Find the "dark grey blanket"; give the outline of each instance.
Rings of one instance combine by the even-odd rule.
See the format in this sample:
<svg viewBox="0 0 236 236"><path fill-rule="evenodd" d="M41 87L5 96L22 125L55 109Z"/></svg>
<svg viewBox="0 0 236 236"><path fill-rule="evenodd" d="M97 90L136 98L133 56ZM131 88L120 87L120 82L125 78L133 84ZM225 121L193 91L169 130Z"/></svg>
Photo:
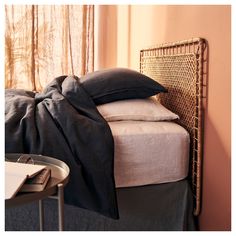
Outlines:
<svg viewBox="0 0 236 236"><path fill-rule="evenodd" d="M42 93L36 94L32 92L22 90L10 89L6 90L5 95L5 153L31 153L51 156L59 159L65 162L70 168L70 179L68 184L65 189L65 202L73 205L92 210L113 218L118 218L117 202L116 197L114 180L113 165L114 147L113 138L109 126L97 110L95 105L90 97L82 88L77 77L72 77L62 76L53 80Z"/></svg>

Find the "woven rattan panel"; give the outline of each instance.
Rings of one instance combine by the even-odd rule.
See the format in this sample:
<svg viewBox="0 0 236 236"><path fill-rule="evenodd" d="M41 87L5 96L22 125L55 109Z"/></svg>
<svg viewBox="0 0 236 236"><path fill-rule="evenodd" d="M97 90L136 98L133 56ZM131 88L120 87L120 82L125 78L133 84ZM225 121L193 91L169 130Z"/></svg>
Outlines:
<svg viewBox="0 0 236 236"><path fill-rule="evenodd" d="M168 108L179 115L180 117L179 123L183 126L193 135L194 135L195 120L197 111L195 108L197 103L196 96L198 96L197 91L199 91L198 85L196 82L196 55L192 54L186 55L172 56L148 58L144 58L142 62L142 72L147 75L161 83L162 85L168 89L168 93L163 94L159 94L157 97L160 102Z"/></svg>
<svg viewBox="0 0 236 236"><path fill-rule="evenodd" d="M160 102L169 109L179 115L180 118L177 122L187 130L190 135L190 166L189 177L191 180L192 189L195 199L195 210L194 214L198 215L200 211L201 187L201 173L202 151L202 78L203 80L202 72L203 66L202 53L203 48L202 39L196 39L196 40L186 41L158 46L154 48L146 49L142 50L140 56L140 71L159 82L168 89L168 93L158 95L157 97Z"/></svg>

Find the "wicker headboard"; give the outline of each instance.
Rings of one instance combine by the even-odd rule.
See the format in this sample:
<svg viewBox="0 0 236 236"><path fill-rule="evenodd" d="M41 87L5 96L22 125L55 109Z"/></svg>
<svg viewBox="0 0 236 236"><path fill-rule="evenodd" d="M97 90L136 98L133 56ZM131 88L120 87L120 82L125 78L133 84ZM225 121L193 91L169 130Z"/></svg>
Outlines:
<svg viewBox="0 0 236 236"><path fill-rule="evenodd" d="M194 39L159 45L151 48L141 50L140 55L140 72L145 74L159 82L168 89L168 93L157 95L158 100L169 109L179 115L180 119L178 123L184 127L189 132L191 141L190 148L190 165L189 178L191 181L192 190L195 198L195 204L194 215L198 215L200 213L201 201L201 177L203 145L203 103L205 84L202 80L205 80L206 73L204 71L206 60L204 60L204 51L206 47L205 39L196 38Z"/></svg>

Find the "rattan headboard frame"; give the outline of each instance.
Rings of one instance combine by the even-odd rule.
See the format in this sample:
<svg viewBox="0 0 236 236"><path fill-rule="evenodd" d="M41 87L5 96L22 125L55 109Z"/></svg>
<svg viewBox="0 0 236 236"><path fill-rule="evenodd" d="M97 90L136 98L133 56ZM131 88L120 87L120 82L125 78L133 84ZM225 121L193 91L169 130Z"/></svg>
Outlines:
<svg viewBox="0 0 236 236"><path fill-rule="evenodd" d="M203 143L203 98L205 98L203 89L206 84L202 82L205 76L204 67L204 51L206 47L205 39L195 38L193 39L159 45L151 48L144 49L140 51L140 72L149 76L153 79L159 82L168 89L168 93L158 95L157 97L160 102L168 108L179 115L180 119L177 122L185 128L190 133L190 165L189 178L191 181L192 190L195 198L194 215L199 215L201 206L201 195Z"/></svg>

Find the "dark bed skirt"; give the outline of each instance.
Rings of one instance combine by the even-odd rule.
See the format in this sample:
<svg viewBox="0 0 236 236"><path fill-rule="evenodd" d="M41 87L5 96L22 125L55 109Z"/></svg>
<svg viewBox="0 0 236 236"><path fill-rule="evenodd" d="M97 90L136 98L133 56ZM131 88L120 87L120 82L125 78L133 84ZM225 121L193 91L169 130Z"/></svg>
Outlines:
<svg viewBox="0 0 236 236"><path fill-rule="evenodd" d="M64 230L69 231L165 231L196 230L195 221L193 214L193 201L191 192L187 179L173 183L144 186L139 187L123 188L117 189L117 194L120 219L116 220L111 219L90 211L69 205L65 205L65 211ZM36 202L31 204L23 205L19 207L11 208L5 210L5 231L32 231L39 230L39 225L38 206ZM44 199L45 219L45 230L58 230L57 202L53 199Z"/></svg>

